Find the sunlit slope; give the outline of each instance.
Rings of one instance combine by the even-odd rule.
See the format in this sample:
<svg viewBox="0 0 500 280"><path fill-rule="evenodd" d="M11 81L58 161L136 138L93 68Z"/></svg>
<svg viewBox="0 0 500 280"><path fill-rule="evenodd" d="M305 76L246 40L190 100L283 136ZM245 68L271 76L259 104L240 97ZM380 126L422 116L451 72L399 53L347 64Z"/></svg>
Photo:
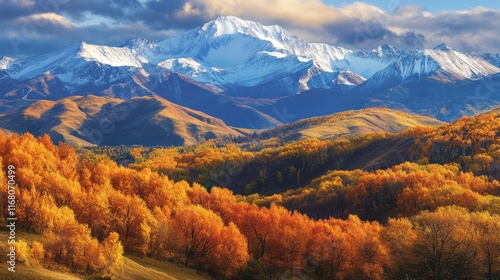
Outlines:
<svg viewBox="0 0 500 280"><path fill-rule="evenodd" d="M80 96L70 97L55 101L40 100L29 106L6 113L0 115L0 127L17 133L30 132L36 135L48 134L56 141L64 141L71 144L87 146L96 144L103 145L131 145L135 144L146 145L189 145L199 143L211 138L237 136L241 134L230 128L221 120L200 112L177 105L159 97L153 96L133 98L127 101L120 99L89 95L84 97Z"/></svg>
<svg viewBox="0 0 500 280"><path fill-rule="evenodd" d="M212 278L197 271L174 264L166 262L162 262L148 258L124 257L124 267L114 279L121 280L150 280L154 279L177 280L183 280L187 279L196 280L207 280ZM0 264L0 279L41 280L67 280L90 279L102 279L95 277L65 272L50 270L40 266L29 266L25 264L16 265L16 272L14 273L7 270L7 264Z"/></svg>
<svg viewBox="0 0 500 280"><path fill-rule="evenodd" d="M361 110L343 112L331 115L301 120L293 123L270 129L260 134L261 138L279 137L285 140L301 140L309 138L327 139L331 139L339 137L350 137L360 135L367 133L382 132L396 133L412 127L421 126L438 126L445 123L430 117L384 108L370 108Z"/></svg>

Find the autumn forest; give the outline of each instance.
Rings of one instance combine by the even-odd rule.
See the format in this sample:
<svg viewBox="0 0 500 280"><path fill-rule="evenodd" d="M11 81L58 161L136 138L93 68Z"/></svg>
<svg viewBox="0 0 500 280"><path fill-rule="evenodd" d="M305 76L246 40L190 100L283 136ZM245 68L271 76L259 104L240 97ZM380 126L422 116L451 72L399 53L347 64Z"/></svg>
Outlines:
<svg viewBox="0 0 500 280"><path fill-rule="evenodd" d="M38 236L40 240L15 242L19 261L25 266L37 266L100 278L118 278L126 256L155 259L200 271L215 279L500 279L500 115L486 114L475 117L464 117L455 122L438 127L416 127L397 133L372 133L354 137L323 140L313 139L286 141L273 134L263 139L257 134L225 140L213 139L195 146L171 147L124 146L84 148L54 142L46 135L37 138L30 134L0 134L0 182L8 182L8 166L15 166L18 232ZM7 217L7 188L1 188L2 216Z"/></svg>

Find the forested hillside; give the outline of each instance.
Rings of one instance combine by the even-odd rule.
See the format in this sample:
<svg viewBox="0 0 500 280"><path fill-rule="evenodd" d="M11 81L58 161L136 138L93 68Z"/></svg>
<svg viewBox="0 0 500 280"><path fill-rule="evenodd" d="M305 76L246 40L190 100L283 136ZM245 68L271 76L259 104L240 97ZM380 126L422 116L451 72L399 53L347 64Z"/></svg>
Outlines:
<svg viewBox="0 0 500 280"><path fill-rule="evenodd" d="M280 145L272 140L227 144L214 141L201 145L178 148L104 147L93 149L77 149L63 143L55 146L48 136L36 138L29 134L0 135L0 182L7 182L15 171L18 231L42 236L43 241L18 242L16 246L20 261L26 266L39 265L49 269L73 272L83 276L116 277L123 268L123 254L153 258L206 272L216 279L290 279L294 277L314 279L498 279L500 274L500 186L497 162L500 156L500 118L495 113L457 121L438 128L421 127L394 134L369 134L350 139L322 140L311 139ZM382 144L401 140L409 144L397 146ZM394 152L390 160L379 155ZM354 160L359 169L348 170ZM370 146L386 150L369 152ZM6 198L7 189L3 187L1 195ZM1 205L5 216L7 207Z"/></svg>

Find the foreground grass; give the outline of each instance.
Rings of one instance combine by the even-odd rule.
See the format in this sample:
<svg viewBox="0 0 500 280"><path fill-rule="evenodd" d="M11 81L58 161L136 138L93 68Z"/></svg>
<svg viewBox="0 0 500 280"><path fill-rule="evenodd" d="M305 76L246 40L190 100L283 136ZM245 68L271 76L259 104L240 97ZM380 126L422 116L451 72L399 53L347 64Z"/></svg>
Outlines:
<svg viewBox="0 0 500 280"><path fill-rule="evenodd" d="M168 262L164 262L149 258L143 258L131 255L127 255L124 260L124 266L118 279L158 279L173 280L177 279L182 280L208 280L212 278L207 275L197 271Z"/></svg>

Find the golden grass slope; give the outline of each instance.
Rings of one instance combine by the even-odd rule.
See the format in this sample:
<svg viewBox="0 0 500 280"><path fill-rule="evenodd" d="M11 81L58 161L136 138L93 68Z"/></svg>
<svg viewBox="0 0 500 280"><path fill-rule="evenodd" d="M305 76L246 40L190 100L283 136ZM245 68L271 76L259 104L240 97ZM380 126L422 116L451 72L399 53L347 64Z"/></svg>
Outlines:
<svg viewBox="0 0 500 280"><path fill-rule="evenodd" d="M240 136L239 132L229 127L221 120L200 112L183 107L156 96L138 97L127 100L89 95L84 97L80 96L74 96L55 101L40 100L27 107L0 114L0 127L17 133L30 132L37 136L47 133L57 142L64 141L74 145L89 146L97 144L102 145L135 145L190 145L202 142L210 138Z"/></svg>
<svg viewBox="0 0 500 280"><path fill-rule="evenodd" d="M306 119L290 124L279 126L262 133L261 136L275 137L277 136L286 140L301 140L309 138L330 139L341 137L351 137L367 133L382 132L394 133L402 131L408 128L419 126L439 126L445 123L430 117L384 108L369 108L365 109L352 111L347 111L331 115Z"/></svg>

